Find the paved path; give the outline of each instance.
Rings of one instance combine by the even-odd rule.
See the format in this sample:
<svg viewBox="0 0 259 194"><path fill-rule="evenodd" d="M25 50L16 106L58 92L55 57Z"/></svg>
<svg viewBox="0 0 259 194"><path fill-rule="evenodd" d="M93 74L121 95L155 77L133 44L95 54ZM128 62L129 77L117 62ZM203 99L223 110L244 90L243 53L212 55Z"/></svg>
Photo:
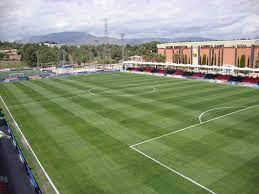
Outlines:
<svg viewBox="0 0 259 194"><path fill-rule="evenodd" d="M25 168L20 159L18 155L17 151L15 147L9 139L1 139L0 142L0 176L4 176L8 178L8 192L11 194L35 194L35 192L26 173ZM6 127L0 126L0 131L4 132L4 133L8 134Z"/></svg>

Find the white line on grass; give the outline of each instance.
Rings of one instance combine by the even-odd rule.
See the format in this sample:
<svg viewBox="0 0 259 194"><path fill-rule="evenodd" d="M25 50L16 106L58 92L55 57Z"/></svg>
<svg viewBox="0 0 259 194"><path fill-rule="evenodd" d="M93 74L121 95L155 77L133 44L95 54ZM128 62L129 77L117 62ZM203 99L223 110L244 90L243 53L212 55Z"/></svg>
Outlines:
<svg viewBox="0 0 259 194"><path fill-rule="evenodd" d="M219 119L236 113L256 107L258 107L259 105L255 105L251 106L239 106L242 107L247 107L227 114L221 115L223 116L216 117L212 119L202 122L200 118L201 118L201 116L199 117L200 123L195 124L188 127L183 128L176 131L172 132L159 136L150 139L136 144L130 145L129 147L133 149L139 153L155 162L160 165L171 171L180 176L186 179L200 187L204 189L213 194L217 194L215 192L209 189L195 181L188 177L169 167L155 159L141 151L134 147L151 141L152 141L160 138L186 130L203 124ZM204 112L204 114L203 113L200 115L203 115L207 112L212 111L213 109L211 109L209 110ZM215 111L215 109L220 109L218 108L214 108ZM235 107L231 107L232 109L233 108ZM225 109L226 107L223 107ZM230 107L227 107L228 109Z"/></svg>
<svg viewBox="0 0 259 194"><path fill-rule="evenodd" d="M105 96L126 96L124 97L137 96L144 95L154 93L156 92L156 88L154 87L149 87L153 89L152 90L145 93L131 94L112 94L113 91L118 91L120 90L113 89L103 90L102 92L110 91L112 93L110 94L100 94L92 92L92 90L97 89L98 89L98 87L95 87L90 89L89 88L88 92L90 95Z"/></svg>
<svg viewBox="0 0 259 194"><path fill-rule="evenodd" d="M42 170L49 182L53 188L56 194L60 194L60 193L49 176L42 165L35 153L28 142L24 135L19 126L15 120L8 107L2 97L3 96L0 96L1 100L3 103L5 107L13 121L15 125L25 142L35 158L38 164Z"/></svg>
<svg viewBox="0 0 259 194"><path fill-rule="evenodd" d="M210 109L204 112L199 115L199 119L200 123L204 123L202 122L202 118L206 113L216 110L225 109L238 108L245 107L249 107L247 106L234 106L232 107L221 107Z"/></svg>
<svg viewBox="0 0 259 194"><path fill-rule="evenodd" d="M89 95L89 93L82 93L84 94L75 95L67 97L56 98L54 99L39 101L26 103L15 105L9 106L9 108L13 108L32 104L37 104L41 103L46 102L56 101L69 99L77 97Z"/></svg>
<svg viewBox="0 0 259 194"><path fill-rule="evenodd" d="M9 106L9 108L14 108L18 107L23 106L34 104L40 104L40 103L56 101L70 99L82 96L85 96L90 94L91 95L102 95L100 94L93 93L90 91L97 88L92 88L90 89L89 89L87 93L79 93L81 94L71 96L58 98L46 100L38 101L31 102L25 103L14 105ZM134 94L116 95L119 96L134 96L148 94L153 93L157 91L155 87L151 87L154 89L151 91L143 94ZM112 95L104 95L107 96L115 96L111 94ZM23 85L27 86L29 85L27 85L23 83ZM128 85L132 85L130 84L126 84L126 86Z"/></svg>
<svg viewBox="0 0 259 194"><path fill-rule="evenodd" d="M204 189L213 194L217 194L215 192L209 189L195 181L188 177L169 167L155 159L139 150L132 146L129 146L133 149L139 153L150 159L160 165L171 171L180 176L184 178L198 186Z"/></svg>
<svg viewBox="0 0 259 194"><path fill-rule="evenodd" d="M162 135L140 142L130 146L135 146L143 144L160 138L171 135L172 134L174 134L185 130L190 129L197 126L207 123L208 123L215 120L228 116L233 114L238 113L242 111L246 110L259 106L259 105L252 105L254 106L250 106L236 111L234 111L230 113L225 114L221 116L216 117L212 119L210 119L206 121L195 124L178 130Z"/></svg>

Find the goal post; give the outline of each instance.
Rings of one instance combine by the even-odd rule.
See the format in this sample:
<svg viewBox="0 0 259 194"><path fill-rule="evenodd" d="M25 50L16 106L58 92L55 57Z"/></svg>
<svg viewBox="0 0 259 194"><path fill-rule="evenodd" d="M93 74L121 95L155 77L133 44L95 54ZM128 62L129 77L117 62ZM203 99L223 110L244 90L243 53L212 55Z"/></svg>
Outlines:
<svg viewBox="0 0 259 194"><path fill-rule="evenodd" d="M9 78L23 77L25 76L24 73L11 73L10 75L9 73Z"/></svg>

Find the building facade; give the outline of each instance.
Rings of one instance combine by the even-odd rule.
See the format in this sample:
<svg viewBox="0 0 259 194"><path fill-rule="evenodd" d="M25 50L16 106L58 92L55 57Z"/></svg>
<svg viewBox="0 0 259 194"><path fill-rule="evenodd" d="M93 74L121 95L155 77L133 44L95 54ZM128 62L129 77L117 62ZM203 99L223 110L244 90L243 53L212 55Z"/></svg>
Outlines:
<svg viewBox="0 0 259 194"><path fill-rule="evenodd" d="M4 60L9 61L19 61L21 60L21 56L18 54L18 50L16 49L11 49L9 50L0 50L0 53L2 53L6 55L6 58L5 56Z"/></svg>
<svg viewBox="0 0 259 194"><path fill-rule="evenodd" d="M136 55L134 56L130 56L129 59L131 61L144 62L145 61L143 57L142 56L138 56Z"/></svg>
<svg viewBox="0 0 259 194"><path fill-rule="evenodd" d="M166 56L166 62L171 63L193 64L200 65L213 65L218 66L229 65L239 67L259 68L256 61L258 61L259 57L259 40L232 40L230 41L215 41L193 42L187 42L169 43L161 44L157 45L158 49L158 53Z"/></svg>

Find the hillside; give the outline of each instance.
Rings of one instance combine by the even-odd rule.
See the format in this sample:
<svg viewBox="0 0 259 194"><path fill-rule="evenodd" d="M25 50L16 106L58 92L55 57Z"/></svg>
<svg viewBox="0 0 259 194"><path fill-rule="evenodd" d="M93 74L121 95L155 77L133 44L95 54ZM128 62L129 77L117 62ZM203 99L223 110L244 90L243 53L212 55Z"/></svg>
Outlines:
<svg viewBox="0 0 259 194"><path fill-rule="evenodd" d="M104 43L105 41L104 37L99 37L83 32L61 32L57 33L53 33L44 35L34 36L25 39L19 40L16 42L23 43L33 43L50 42L54 42L59 44L76 45L89 44L96 45ZM136 45L147 42L156 41L163 42L194 41L202 41L213 40L209 38L197 37L183 37L179 38L142 38L124 39L123 44L127 44ZM112 44L122 44L122 42L120 39L110 37L109 39L109 43Z"/></svg>

